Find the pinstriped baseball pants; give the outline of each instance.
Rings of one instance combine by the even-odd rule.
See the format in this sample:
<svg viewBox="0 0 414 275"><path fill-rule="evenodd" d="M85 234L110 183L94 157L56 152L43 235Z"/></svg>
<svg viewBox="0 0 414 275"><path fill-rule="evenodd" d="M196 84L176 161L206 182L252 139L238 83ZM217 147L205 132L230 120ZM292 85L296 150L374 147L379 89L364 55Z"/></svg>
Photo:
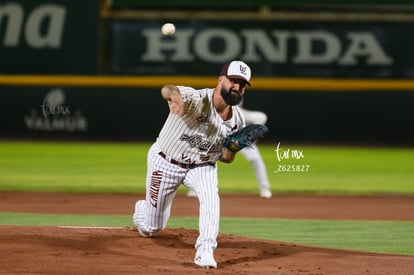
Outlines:
<svg viewBox="0 0 414 275"><path fill-rule="evenodd" d="M177 190L180 184L192 189L196 192L199 203L199 236L194 247L198 250L214 250L217 246L217 238L219 229L220 209L220 200L218 192L218 184L217 167L209 165L186 169L171 163L159 155L160 149L155 142L148 152L147 161L146 198L148 209L148 223L150 231L154 232L165 228L171 213L171 206Z"/></svg>

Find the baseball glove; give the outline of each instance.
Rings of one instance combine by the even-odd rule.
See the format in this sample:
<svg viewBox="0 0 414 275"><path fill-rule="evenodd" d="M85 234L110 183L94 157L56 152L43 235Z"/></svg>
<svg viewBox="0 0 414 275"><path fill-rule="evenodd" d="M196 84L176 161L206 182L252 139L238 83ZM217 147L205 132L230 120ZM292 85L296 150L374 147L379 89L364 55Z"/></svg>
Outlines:
<svg viewBox="0 0 414 275"><path fill-rule="evenodd" d="M264 135L268 130L267 126L260 124L252 124L243 128L238 131L227 137L223 145L223 146L227 148L233 152L237 152L250 145L255 141L264 136Z"/></svg>

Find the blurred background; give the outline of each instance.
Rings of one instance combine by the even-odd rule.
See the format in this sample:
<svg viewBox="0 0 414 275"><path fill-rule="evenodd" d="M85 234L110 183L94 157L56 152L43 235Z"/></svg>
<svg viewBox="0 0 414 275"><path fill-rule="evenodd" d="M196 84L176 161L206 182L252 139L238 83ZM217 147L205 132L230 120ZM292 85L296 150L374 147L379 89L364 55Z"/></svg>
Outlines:
<svg viewBox="0 0 414 275"><path fill-rule="evenodd" d="M262 0L211 0L207 2L160 0L145 1L133 0L91 1L51 0L46 1L0 0L0 138L11 139L116 140L151 141L155 139L169 111L159 94L160 87L167 83L193 86L197 88L214 87L222 64L230 60L243 60L252 67L252 86L246 94L245 108L267 112L270 131L263 141L275 144L279 141L291 143L345 144L385 145L389 146L413 145L414 137L414 35L414 5L408 0L348 1ZM160 29L165 22L174 22L177 32L172 36L162 36Z"/></svg>

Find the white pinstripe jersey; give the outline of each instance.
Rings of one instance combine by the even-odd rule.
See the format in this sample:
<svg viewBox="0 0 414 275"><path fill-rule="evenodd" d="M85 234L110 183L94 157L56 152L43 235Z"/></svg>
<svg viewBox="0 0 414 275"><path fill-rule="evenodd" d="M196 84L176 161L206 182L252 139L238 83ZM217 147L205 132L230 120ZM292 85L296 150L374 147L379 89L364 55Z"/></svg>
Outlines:
<svg viewBox="0 0 414 275"><path fill-rule="evenodd" d="M164 153L171 158L183 163L198 164L208 162L215 162L219 159L225 137L238 130L245 125L243 116L238 106L232 106L232 118L226 121L221 118L214 107L212 97L213 93L213 89L207 89L196 90L190 87L176 86L180 91L184 104L184 112L182 116L170 113L159 134L157 142Z"/></svg>

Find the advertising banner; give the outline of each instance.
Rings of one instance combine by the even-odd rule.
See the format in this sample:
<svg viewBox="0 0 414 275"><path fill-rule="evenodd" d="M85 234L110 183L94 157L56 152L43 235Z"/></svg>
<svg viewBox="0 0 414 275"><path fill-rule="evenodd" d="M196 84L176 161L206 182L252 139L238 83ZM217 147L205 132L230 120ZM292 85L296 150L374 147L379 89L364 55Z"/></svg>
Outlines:
<svg viewBox="0 0 414 275"><path fill-rule="evenodd" d="M0 86L0 138L100 140L119 140L154 141L167 117L169 110L167 103L162 99L159 88L115 88L50 86L44 87ZM386 144L394 145L403 144L414 144L414 127L412 121L414 110L411 105L414 100L414 93L393 91L333 93L310 91L281 91L275 92L255 90L246 92L244 108L266 112L268 120L269 133L265 135L262 142L326 142L349 143Z"/></svg>
<svg viewBox="0 0 414 275"><path fill-rule="evenodd" d="M163 36L160 30L163 23L159 20L116 20L108 21L107 60L108 74L130 74L149 75L153 74L172 75L216 75L225 61L239 59L251 65L253 76L286 77L329 77L352 78L413 78L414 74L414 22L397 23L393 22L350 22L318 21L238 20L188 20L174 21L177 30L173 36Z"/></svg>
<svg viewBox="0 0 414 275"><path fill-rule="evenodd" d="M111 6L119 8L126 8L133 9L153 7L162 8L168 7L171 8L185 8L190 9L195 7L200 8L222 7L226 8L231 7L237 8L244 7L258 7L262 6L279 7L285 7L283 6L291 7L310 8L315 7L319 9L322 7L333 7L337 6L343 8L353 8L361 6L361 8L368 7L372 7L381 6L379 7L389 6L393 7L403 5L407 6L413 3L411 0L377 0L374 4L372 0L332 0L328 1L324 0L316 0L312 1L304 0L249 0L239 1L235 6L233 0L211 0L207 2L202 1L186 0L173 1L169 0L153 0L149 2L140 0L113 0L108 2Z"/></svg>
<svg viewBox="0 0 414 275"><path fill-rule="evenodd" d="M163 101L160 95L152 90L140 89L129 89L89 87L64 87L60 86L30 87L0 86L0 122L2 126L0 130L0 138L5 138L88 139L154 139L168 113L168 107L163 105ZM165 108L158 108L161 104Z"/></svg>
<svg viewBox="0 0 414 275"><path fill-rule="evenodd" d="M0 73L5 74L90 74L97 73L98 61L98 34L99 12L99 1L87 1L53 0L48 1L38 0L26 1L22 0L0 1Z"/></svg>

